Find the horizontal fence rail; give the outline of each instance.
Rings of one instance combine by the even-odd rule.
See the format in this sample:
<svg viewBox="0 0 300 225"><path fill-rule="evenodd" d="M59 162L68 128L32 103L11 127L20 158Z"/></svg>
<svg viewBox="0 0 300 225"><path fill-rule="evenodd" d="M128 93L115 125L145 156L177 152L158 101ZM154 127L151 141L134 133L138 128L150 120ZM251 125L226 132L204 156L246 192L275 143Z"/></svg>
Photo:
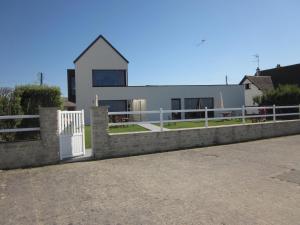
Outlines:
<svg viewBox="0 0 300 225"><path fill-rule="evenodd" d="M0 129L0 133L7 133L22 132L39 131L40 129L40 127L32 127L30 128L10 128ZM7 115L3 116L0 116L0 122L4 120L8 120L25 119L29 119L38 118L41 116L37 115Z"/></svg>
<svg viewBox="0 0 300 225"><path fill-rule="evenodd" d="M260 118L266 119L272 117L272 121L276 123L277 117L294 116L300 116L300 105L288 106L274 106L263 106L259 107L257 106L251 107L247 107L243 106L239 108L217 108L209 109L206 107L203 109L193 109L171 110L163 110L161 107L160 110L144 111L132 111L112 112L108 112L109 116L118 116L134 115L155 114L159 114L159 120L150 121L146 120L142 121L136 121L114 122L110 122L109 125L110 126L132 125L136 124L136 125L148 123L149 124L159 124L160 128L160 131L163 131L163 124L173 122L196 121L205 121L205 127L208 127L208 121L219 120L229 120L240 119L245 124L247 119L256 119L254 118L262 119ZM181 113L188 113L186 112L198 113L204 113L204 117L195 118L187 119L164 119L164 114ZM209 112L216 112L220 114L228 112L229 116L224 116L210 117L208 115ZM297 112L287 112L289 113L281 112L275 112L286 109L293 109ZM246 114L254 110L258 113ZM235 113L237 115L231 115Z"/></svg>

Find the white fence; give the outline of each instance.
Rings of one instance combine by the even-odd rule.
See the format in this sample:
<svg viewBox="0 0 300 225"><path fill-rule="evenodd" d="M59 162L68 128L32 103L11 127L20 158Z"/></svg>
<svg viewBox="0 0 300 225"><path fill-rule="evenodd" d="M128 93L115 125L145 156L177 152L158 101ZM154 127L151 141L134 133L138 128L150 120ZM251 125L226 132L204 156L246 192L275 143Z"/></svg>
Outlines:
<svg viewBox="0 0 300 225"><path fill-rule="evenodd" d="M0 116L0 121L3 120L8 120L23 119L38 118L41 116L37 115L8 115L6 116ZM5 133L20 132L37 131L41 130L40 129L40 127L34 127L32 128L20 128L4 129L0 129L0 133Z"/></svg>
<svg viewBox="0 0 300 225"><path fill-rule="evenodd" d="M253 119L257 118L264 119L271 117L273 122L276 122L277 117L292 116L300 116L300 105L292 106L278 106L272 105L274 106L251 107L247 107L243 106L240 108L220 108L208 109L206 106L205 109L196 109L174 110L163 110L161 107L160 110L146 111L134 111L112 112L108 112L108 115L111 116L137 115L148 114L159 114L159 120L147 121L131 121L113 122L109 123L109 126L115 126L139 124L152 123L160 124L160 130L163 131L163 123L173 122L194 121L205 121L205 127L208 127L208 121L213 120L226 120L241 119L243 123L246 123L246 119ZM181 113L186 113L189 112L195 112L204 113L204 117L195 118L191 119L170 119L164 120L164 114ZM277 113L276 111L284 109L293 109L298 112L286 113ZM211 117L207 116L209 112L214 112L224 116ZM258 114L247 114L247 110L250 111L256 110L262 112ZM269 110L273 113L268 113Z"/></svg>
<svg viewBox="0 0 300 225"><path fill-rule="evenodd" d="M60 158L62 159L80 156L85 154L85 140L84 125L85 127L84 120L84 111L62 111L58 110L59 137L60 143Z"/></svg>

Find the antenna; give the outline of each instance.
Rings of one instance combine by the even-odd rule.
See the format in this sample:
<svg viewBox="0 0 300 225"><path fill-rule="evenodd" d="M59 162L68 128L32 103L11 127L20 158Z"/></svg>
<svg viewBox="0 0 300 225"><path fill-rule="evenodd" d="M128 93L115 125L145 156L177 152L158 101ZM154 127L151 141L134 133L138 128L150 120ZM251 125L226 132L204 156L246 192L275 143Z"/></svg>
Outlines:
<svg viewBox="0 0 300 225"><path fill-rule="evenodd" d="M255 62L257 62L257 68L261 67L260 66L260 59L259 54L255 54L253 55L255 58Z"/></svg>

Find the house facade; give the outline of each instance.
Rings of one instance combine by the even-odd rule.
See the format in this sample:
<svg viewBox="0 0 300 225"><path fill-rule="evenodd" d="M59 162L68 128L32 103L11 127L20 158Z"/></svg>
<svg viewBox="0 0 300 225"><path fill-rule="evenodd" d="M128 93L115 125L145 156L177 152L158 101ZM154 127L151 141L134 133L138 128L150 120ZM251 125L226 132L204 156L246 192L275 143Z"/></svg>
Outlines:
<svg viewBox="0 0 300 225"><path fill-rule="evenodd" d="M275 68L265 70L261 70L257 68L255 75L245 76L242 79L239 84L244 86L245 96L245 106L255 106L253 99L254 97L259 96L266 92L278 87L280 85L295 85L300 86L300 64L296 64L282 67L279 63Z"/></svg>
<svg viewBox="0 0 300 225"><path fill-rule="evenodd" d="M183 109L216 108L220 107L222 99L224 107L239 107L244 104L244 94L243 85L162 85L128 86L128 60L101 35L97 39L90 44L74 61L75 69L68 69L68 95L69 101L75 102L77 111L83 109L88 112L91 106L95 105L95 96L98 95L98 105L107 105L110 111L134 111L157 110L160 108L167 109ZM202 116L198 113L172 113L174 114L165 115L166 119L192 118ZM154 120L158 119L158 115L152 115L150 114L146 116L138 115L133 118L136 120ZM90 124L90 113L85 113L85 117L86 123Z"/></svg>
<svg viewBox="0 0 300 225"><path fill-rule="evenodd" d="M271 78L268 76L246 76L241 80L240 84L244 86L245 106L251 107L252 106L256 106L255 102L253 101L254 97L259 96L261 96L263 93L273 89L273 84Z"/></svg>

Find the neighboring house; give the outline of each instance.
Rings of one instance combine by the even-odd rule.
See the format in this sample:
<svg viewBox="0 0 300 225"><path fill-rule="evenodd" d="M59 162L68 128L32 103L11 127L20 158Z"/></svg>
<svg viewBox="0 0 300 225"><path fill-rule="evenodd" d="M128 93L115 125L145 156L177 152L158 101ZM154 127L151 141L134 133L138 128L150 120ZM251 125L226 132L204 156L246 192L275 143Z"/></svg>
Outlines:
<svg viewBox="0 0 300 225"><path fill-rule="evenodd" d="M239 107L244 104L244 93L242 85L166 85L128 86L128 60L117 50L100 34L75 60L75 69L68 69L67 73L68 77L68 93L69 101L76 102L76 110L84 109L86 111L85 116L86 123L90 123L89 110L91 106L95 105L96 94L99 99L99 105L107 105L110 111L137 111L167 109L197 109L206 107L211 108L215 108L220 107L220 96L222 96L225 107ZM192 118L202 116L198 113L174 113L169 115L165 115L165 118L171 118L175 119L184 118ZM142 119L154 120L158 119L158 115L149 115L143 117L138 115L133 118L137 120Z"/></svg>
<svg viewBox="0 0 300 225"><path fill-rule="evenodd" d="M245 98L245 106L255 106L255 104L253 100L253 98L257 96L261 96L263 93L273 89L273 84L271 78L268 76L245 76L240 83L242 85L244 85L245 93L244 92Z"/></svg>
<svg viewBox="0 0 300 225"><path fill-rule="evenodd" d="M255 106L253 99L256 96L261 96L263 93L273 89L281 85L292 84L300 86L300 64L291 65L282 67L278 64L275 68L266 70L261 70L258 68L254 76L244 76L244 77L239 84L244 85L245 95L245 106Z"/></svg>

